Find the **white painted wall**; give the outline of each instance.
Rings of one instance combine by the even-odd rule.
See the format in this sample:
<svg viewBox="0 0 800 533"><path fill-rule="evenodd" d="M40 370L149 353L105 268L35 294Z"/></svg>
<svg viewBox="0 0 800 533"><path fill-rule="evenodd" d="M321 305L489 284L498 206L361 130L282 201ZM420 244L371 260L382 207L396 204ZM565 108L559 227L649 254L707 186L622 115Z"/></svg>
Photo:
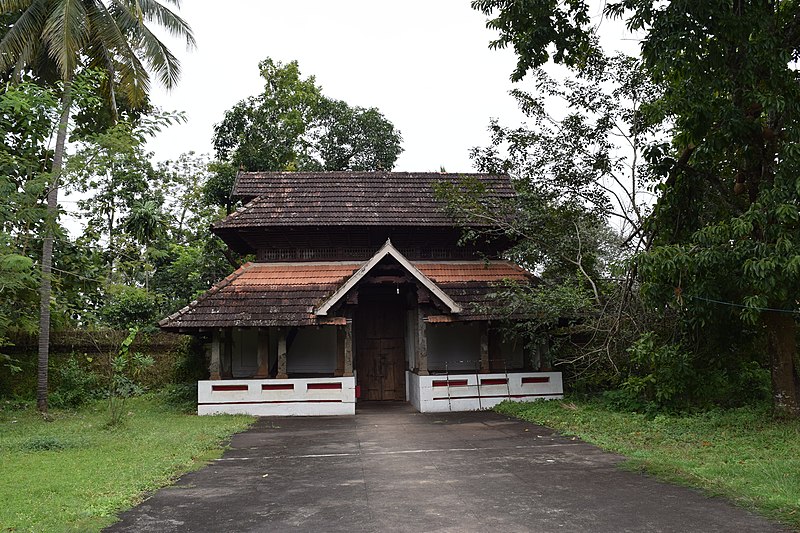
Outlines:
<svg viewBox="0 0 800 533"><path fill-rule="evenodd" d="M331 415L355 415L355 377L350 377L329 378L244 380L207 380L198 382L198 415L229 414L247 414L259 416L308 416ZM336 388L330 388L334 384L341 384ZM241 390L230 390L236 388Z"/></svg>
<svg viewBox="0 0 800 533"><path fill-rule="evenodd" d="M328 373L333 374L336 369L337 343L335 326L323 326L319 327L304 327L298 328L298 332L287 354L287 373Z"/></svg>
<svg viewBox="0 0 800 533"><path fill-rule="evenodd" d="M560 372L524 372L516 373L468 374L445 376L420 376L412 372L407 372L406 379L409 386L409 401L419 412L442 412L473 411L491 408L505 400L527 402L548 399L563 399L562 376ZM507 383L497 384L484 384L488 381L508 379ZM526 380L548 380L545 382L525 383Z"/></svg>

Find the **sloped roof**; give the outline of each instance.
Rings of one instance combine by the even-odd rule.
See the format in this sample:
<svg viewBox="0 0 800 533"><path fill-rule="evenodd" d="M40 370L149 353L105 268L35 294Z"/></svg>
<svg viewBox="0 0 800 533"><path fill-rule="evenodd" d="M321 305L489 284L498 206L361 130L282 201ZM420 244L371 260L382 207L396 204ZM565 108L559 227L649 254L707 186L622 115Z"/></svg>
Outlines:
<svg viewBox="0 0 800 533"><path fill-rule="evenodd" d="M261 327L281 325L309 325L317 323L313 313L314 307L361 267L362 262L347 263L304 263L300 264L286 263L247 263L187 306L159 322L160 328L173 331L202 329L213 327Z"/></svg>
<svg viewBox="0 0 800 533"><path fill-rule="evenodd" d="M508 175L392 172L377 171L373 172L263 172L239 173L232 193L248 203L225 219L212 225L215 230L280 226L332 225L337 226L436 226L453 227L453 222L444 211L445 205L435 198L433 186L440 181L459 183L465 179L477 181L486 188L485 198L513 198L514 192Z"/></svg>
<svg viewBox="0 0 800 533"><path fill-rule="evenodd" d="M158 323L162 329L173 331L188 331L220 327L305 326L331 323L332 317L315 316L315 310L332 295L363 266L366 262L323 262L319 263L248 263L220 282L197 300ZM411 263L451 298L463 310L457 316L459 320L479 320L506 316L500 302L496 302L492 295L496 290L496 285L506 280L525 282L532 280L532 276L514 264L504 261L449 261L435 262L422 261ZM471 304L478 304L488 308L497 307L497 313L488 314L474 311Z"/></svg>
<svg viewBox="0 0 800 533"><path fill-rule="evenodd" d="M335 304L362 279L381 261L385 258L390 257L396 261L412 275L420 284L426 288L448 307L451 313L460 313L463 309L415 266L411 263L388 241L376 252L372 258L368 261L335 291L333 295L320 305L315 311L318 316L324 316L331 307Z"/></svg>

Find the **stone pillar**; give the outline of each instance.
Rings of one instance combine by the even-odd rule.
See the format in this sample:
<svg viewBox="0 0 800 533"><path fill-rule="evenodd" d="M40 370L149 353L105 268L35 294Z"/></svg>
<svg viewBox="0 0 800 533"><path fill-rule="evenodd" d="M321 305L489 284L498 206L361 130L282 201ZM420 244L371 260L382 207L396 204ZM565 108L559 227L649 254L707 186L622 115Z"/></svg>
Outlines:
<svg viewBox="0 0 800 533"><path fill-rule="evenodd" d="M484 321L479 322L480 334L480 373L490 373L489 348L489 343L488 322Z"/></svg>
<svg viewBox="0 0 800 533"><path fill-rule="evenodd" d="M277 372L276 379L288 379L287 368L287 328L281 326L278 331L277 367Z"/></svg>
<svg viewBox="0 0 800 533"><path fill-rule="evenodd" d="M353 377L353 337L352 330L353 332L352 319L348 318L345 326L344 327L344 356L343 377Z"/></svg>
<svg viewBox="0 0 800 533"><path fill-rule="evenodd" d="M417 328L416 341L417 371L418 375L423 376L429 375L428 366L427 341L427 324L424 320L425 314L422 309L417 309Z"/></svg>
<svg viewBox="0 0 800 533"><path fill-rule="evenodd" d="M258 368L254 378L264 379L269 377L269 371L268 367L269 363L269 334L267 328L258 328L257 349L257 356Z"/></svg>
<svg viewBox="0 0 800 533"><path fill-rule="evenodd" d="M211 353L209 369L211 380L221 380L220 367L221 363L220 359L221 355L221 333L219 329L214 329L212 333L211 349Z"/></svg>

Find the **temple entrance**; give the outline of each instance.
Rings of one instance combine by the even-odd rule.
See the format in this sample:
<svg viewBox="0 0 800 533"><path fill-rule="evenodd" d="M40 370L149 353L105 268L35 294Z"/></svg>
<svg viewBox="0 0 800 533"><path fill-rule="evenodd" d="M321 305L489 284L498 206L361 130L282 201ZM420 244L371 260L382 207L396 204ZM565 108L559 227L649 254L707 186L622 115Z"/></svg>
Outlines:
<svg viewBox="0 0 800 533"><path fill-rule="evenodd" d="M396 294L366 294L362 291L359 295L359 301L353 324L355 340L355 365L357 372L357 383L361 389L361 400L405 400L405 344L404 340L405 322L405 298Z"/></svg>

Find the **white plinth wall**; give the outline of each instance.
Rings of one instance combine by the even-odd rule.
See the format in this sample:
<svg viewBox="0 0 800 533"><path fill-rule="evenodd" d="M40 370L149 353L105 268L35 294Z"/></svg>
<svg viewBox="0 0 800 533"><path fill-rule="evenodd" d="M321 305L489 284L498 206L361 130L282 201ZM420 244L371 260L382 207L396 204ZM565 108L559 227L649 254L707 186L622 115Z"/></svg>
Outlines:
<svg viewBox="0 0 800 533"><path fill-rule="evenodd" d="M562 372L489 373L485 374L459 374L420 376L407 370L406 381L409 402L420 412L472 411L491 408L505 400L516 401L533 401L547 399L563 399Z"/></svg>
<svg viewBox="0 0 800 533"><path fill-rule="evenodd" d="M332 377L326 378L292 379L255 379L198 381L198 415L225 414L247 414L261 416L307 416L330 415L355 415L355 377Z"/></svg>

